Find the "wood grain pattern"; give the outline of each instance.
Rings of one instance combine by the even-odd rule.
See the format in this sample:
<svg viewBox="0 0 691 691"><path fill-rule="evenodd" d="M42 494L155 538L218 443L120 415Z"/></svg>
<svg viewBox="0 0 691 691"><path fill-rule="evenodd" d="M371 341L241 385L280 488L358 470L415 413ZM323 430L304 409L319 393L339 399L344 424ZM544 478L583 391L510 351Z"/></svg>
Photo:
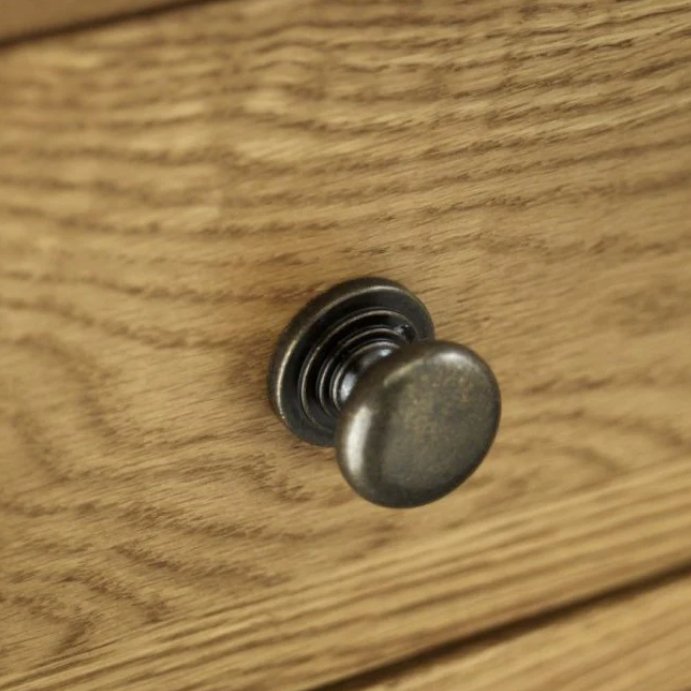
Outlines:
<svg viewBox="0 0 691 691"><path fill-rule="evenodd" d="M336 569L307 572L290 584L241 601L226 593L226 600L202 615L194 611L185 620L162 622L135 636L0 680L0 689L163 688L181 689L260 688L303 688L342 677L459 638L469 638L546 610L569 605L638 579L650 580L682 565L691 568L688 546L691 522L688 500L691 490L688 464L677 463L661 473L649 470L605 489L594 489L538 507L469 522L461 528L447 529L415 543L400 541Z"/></svg>
<svg viewBox="0 0 691 691"><path fill-rule="evenodd" d="M597 5L499 2L315 3L295 2L214 4L4 50L0 67L0 417L0 603L3 625L0 664L8 687L89 688L116 681L129 686L292 688L336 679L680 566L691 558L689 497L691 284L691 70L691 10L686 3L651 0ZM263 394L266 368L274 340L289 317L315 292L343 278L382 274L407 284L429 304L441 336L467 343L490 360L502 385L505 416L494 453L462 491L435 505L409 513L379 510L355 498L339 476L330 452L300 445L274 419Z"/></svg>
<svg viewBox="0 0 691 691"><path fill-rule="evenodd" d="M140 13L176 5L189 4L195 0L18 0L0 0L0 41L5 41L42 35L47 32L83 26L110 19L119 19Z"/></svg>
<svg viewBox="0 0 691 691"><path fill-rule="evenodd" d="M597 688L612 691L678 691L691 688L691 666L688 659L691 646L691 589L686 581L678 581L672 584L613 601L585 612L578 611L563 620L538 628L532 632L481 648L470 647L438 658L378 682L358 685L358 689L409 691L456 691L461 688L477 691L510 688L516 691L544 689L550 691L557 688L566 691L592 691Z"/></svg>

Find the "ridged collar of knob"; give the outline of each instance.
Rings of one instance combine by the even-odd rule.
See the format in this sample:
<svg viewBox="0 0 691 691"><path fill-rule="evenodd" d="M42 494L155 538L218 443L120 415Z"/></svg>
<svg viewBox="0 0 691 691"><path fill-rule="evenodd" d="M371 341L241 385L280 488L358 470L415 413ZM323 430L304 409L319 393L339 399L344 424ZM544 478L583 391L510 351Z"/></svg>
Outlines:
<svg viewBox="0 0 691 691"><path fill-rule="evenodd" d="M284 423L298 436L309 443L325 446L334 446L338 415L358 373L358 369L371 364L408 343L432 339L434 335L433 322L424 305L400 284L382 278L360 278L339 284L310 301L291 322L282 335L276 348L269 373L269 396L275 410Z"/></svg>

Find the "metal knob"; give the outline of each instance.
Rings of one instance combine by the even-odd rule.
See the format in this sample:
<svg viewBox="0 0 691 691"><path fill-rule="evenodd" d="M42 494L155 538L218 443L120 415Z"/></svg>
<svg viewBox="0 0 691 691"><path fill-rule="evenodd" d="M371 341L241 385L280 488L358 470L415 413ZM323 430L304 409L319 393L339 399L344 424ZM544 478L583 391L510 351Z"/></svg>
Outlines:
<svg viewBox="0 0 691 691"><path fill-rule="evenodd" d="M417 507L443 497L467 479L486 456L497 431L501 409L499 387L490 367L475 353L462 345L434 340L434 325L424 305L401 285L381 278L362 278L338 285L313 300L293 319L279 340L269 372L269 393L275 411L291 431L309 443L336 447L338 464L346 480L357 493L374 504L397 508Z"/></svg>

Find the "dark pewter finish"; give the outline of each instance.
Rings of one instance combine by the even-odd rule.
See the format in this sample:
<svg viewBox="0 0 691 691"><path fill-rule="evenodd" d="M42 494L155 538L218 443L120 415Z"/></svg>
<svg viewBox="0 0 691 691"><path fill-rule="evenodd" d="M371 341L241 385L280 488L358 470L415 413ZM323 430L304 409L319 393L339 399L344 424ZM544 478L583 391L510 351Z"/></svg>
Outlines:
<svg viewBox="0 0 691 691"><path fill-rule="evenodd" d="M384 279L364 278L337 285L308 304L289 325L278 343L269 375L269 391L274 408L286 425L299 437L314 444L336 446L338 463L345 478L358 494L377 505L404 508L422 505L443 497L469 477L488 452L497 431L501 408L498 384L488 365L476 353L461 345L435 340L432 321L424 305L401 285Z"/></svg>
<svg viewBox="0 0 691 691"><path fill-rule="evenodd" d="M496 433L500 414L499 386L488 366L472 351L462 346L444 342L413 343L371 367L361 378L344 408L339 419L336 448L339 465L347 481L363 497L377 504L392 507L410 507L425 504L445 496L470 476L488 452Z"/></svg>

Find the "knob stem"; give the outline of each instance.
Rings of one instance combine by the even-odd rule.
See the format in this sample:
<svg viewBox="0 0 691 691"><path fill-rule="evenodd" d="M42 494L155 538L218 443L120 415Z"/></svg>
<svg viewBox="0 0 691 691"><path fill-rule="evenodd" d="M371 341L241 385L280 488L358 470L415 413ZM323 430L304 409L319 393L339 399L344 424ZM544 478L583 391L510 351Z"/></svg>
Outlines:
<svg viewBox="0 0 691 691"><path fill-rule="evenodd" d="M334 374L330 391L335 406L340 412L352 393L357 383L369 368L378 362L385 359L398 350L401 346L400 342L384 339L365 343L348 357L338 368Z"/></svg>

